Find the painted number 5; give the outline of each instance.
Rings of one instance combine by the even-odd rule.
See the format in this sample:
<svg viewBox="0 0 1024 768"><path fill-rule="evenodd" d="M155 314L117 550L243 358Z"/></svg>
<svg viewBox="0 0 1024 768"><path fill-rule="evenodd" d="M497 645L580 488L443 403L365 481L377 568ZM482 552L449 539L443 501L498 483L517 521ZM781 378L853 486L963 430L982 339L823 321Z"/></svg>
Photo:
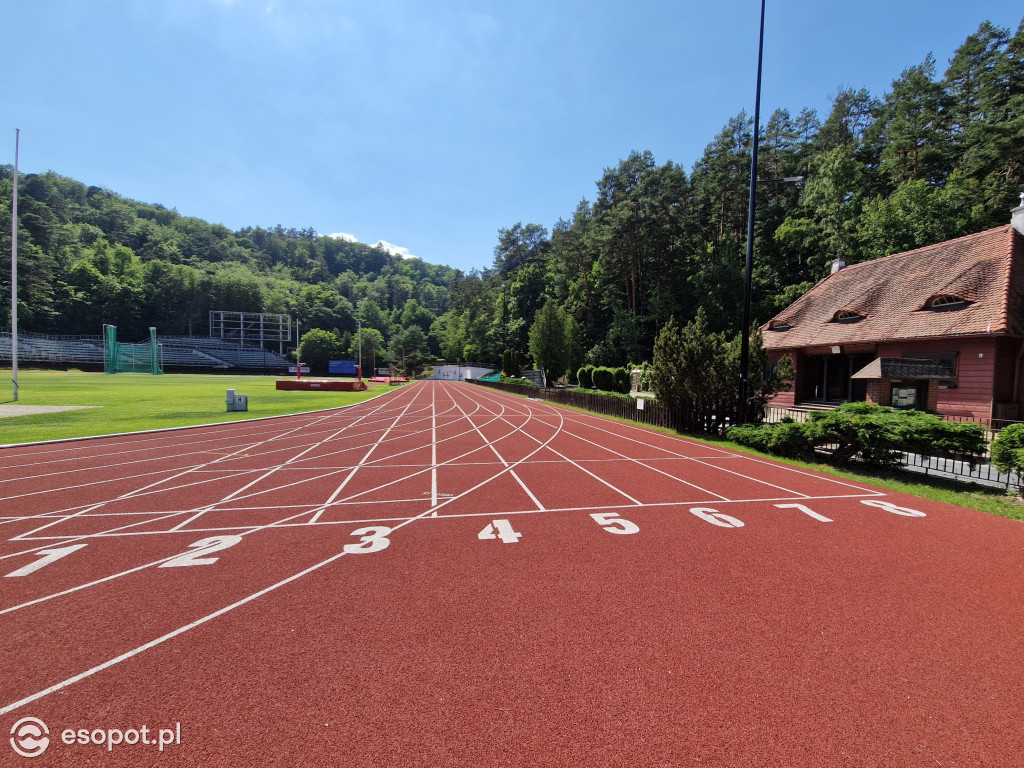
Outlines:
<svg viewBox="0 0 1024 768"><path fill-rule="evenodd" d="M617 513L611 512L605 513L591 513L591 517L608 532L614 534L634 534L639 532L640 528L634 523L628 520L619 517Z"/></svg>
<svg viewBox="0 0 1024 768"><path fill-rule="evenodd" d="M343 550L346 554L363 554L381 551L389 546L390 540L386 537L392 530L384 526L369 526L352 531L351 536L361 536L360 543L348 544L344 545Z"/></svg>

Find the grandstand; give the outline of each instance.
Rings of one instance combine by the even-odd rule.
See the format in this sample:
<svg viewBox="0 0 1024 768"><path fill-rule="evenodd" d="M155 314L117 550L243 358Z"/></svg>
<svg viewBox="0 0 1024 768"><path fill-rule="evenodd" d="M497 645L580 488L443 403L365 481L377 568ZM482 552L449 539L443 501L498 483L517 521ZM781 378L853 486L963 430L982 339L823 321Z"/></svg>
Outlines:
<svg viewBox="0 0 1024 768"><path fill-rule="evenodd" d="M289 364L285 357L254 343L198 337L158 337L162 366L171 370L176 368L247 371L286 372ZM18 362L93 367L102 367L104 362L102 335L56 336L20 331L18 335ZM12 361L11 329L0 328L0 362Z"/></svg>

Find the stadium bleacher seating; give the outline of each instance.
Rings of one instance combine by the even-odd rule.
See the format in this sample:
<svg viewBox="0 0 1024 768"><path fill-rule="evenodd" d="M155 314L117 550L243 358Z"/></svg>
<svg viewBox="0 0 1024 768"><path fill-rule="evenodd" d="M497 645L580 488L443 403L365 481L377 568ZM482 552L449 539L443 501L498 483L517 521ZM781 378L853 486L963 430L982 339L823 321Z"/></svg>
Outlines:
<svg viewBox="0 0 1024 768"><path fill-rule="evenodd" d="M256 345L199 337L157 337L161 350L162 366L169 367L279 371L287 371L289 361L277 352ZM103 341L101 336L50 336L42 334L19 332L18 337L18 356L20 362L103 365ZM0 361L10 361L12 357L11 333L9 329L0 329Z"/></svg>

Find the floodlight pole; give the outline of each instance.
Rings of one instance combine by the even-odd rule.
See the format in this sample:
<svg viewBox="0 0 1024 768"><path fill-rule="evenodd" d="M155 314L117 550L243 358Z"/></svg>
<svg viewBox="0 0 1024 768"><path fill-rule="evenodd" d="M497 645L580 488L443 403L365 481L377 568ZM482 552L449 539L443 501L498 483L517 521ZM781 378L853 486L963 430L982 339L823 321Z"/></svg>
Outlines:
<svg viewBox="0 0 1024 768"><path fill-rule="evenodd" d="M18 368L18 329L17 306L18 299L17 284L18 201L18 165L20 134L20 129L16 129L16 139L14 173L13 171L11 242L11 332L13 401L18 401L19 397Z"/></svg>
<svg viewBox="0 0 1024 768"><path fill-rule="evenodd" d="M765 5L765 0L761 0L761 6L755 104L751 156L745 272L745 278L741 333L741 350L739 396L737 423L745 423L748 392L751 295L753 259L753 247L759 132L759 121L762 69Z"/></svg>
<svg viewBox="0 0 1024 768"><path fill-rule="evenodd" d="M362 355L361 332L361 319L357 317L357 336L358 358L358 380L362 382Z"/></svg>

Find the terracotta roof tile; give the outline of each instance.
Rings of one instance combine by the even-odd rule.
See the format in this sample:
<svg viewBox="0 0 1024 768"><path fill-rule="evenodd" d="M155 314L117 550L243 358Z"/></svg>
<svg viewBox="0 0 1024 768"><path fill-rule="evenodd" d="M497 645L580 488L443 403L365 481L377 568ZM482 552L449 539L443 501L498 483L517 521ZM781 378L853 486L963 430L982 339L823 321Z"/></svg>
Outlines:
<svg viewBox="0 0 1024 768"><path fill-rule="evenodd" d="M994 229L848 267L829 276L773 319L791 325L787 331L769 330L770 322L763 327L766 348L773 349L971 334L1024 334L1024 237L1007 224ZM925 304L935 297L946 294L964 299L968 303L943 309L928 309ZM833 322L838 311L854 311L865 317L855 322Z"/></svg>

